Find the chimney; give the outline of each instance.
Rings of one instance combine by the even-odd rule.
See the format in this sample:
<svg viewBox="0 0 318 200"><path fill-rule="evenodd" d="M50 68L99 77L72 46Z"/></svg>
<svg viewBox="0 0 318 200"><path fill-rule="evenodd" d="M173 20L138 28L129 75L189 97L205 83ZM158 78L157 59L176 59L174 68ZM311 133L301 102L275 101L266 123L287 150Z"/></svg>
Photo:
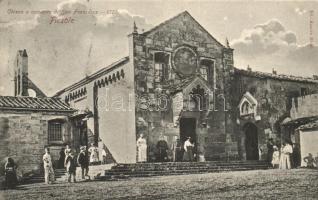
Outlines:
<svg viewBox="0 0 318 200"><path fill-rule="evenodd" d="M277 75L277 71L273 68L272 70L272 74Z"/></svg>
<svg viewBox="0 0 318 200"><path fill-rule="evenodd" d="M26 51L25 49L23 50L18 50L15 62L14 71L14 92L15 96L29 96L28 93L28 56Z"/></svg>
<svg viewBox="0 0 318 200"><path fill-rule="evenodd" d="M248 64L247 69L247 71L251 72L252 70L250 66Z"/></svg>

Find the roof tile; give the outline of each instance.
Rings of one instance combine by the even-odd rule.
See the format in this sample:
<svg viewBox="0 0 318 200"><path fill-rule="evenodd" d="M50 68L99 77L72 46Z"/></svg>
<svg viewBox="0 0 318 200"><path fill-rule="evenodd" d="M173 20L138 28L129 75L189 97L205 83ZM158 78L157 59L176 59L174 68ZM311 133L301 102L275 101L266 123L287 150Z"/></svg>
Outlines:
<svg viewBox="0 0 318 200"><path fill-rule="evenodd" d="M51 97L39 98L23 96L0 96L0 109L10 109L14 110L16 109L31 110L35 110L56 111L67 111L71 112L75 111L75 110L71 108L65 103L59 99L57 98Z"/></svg>

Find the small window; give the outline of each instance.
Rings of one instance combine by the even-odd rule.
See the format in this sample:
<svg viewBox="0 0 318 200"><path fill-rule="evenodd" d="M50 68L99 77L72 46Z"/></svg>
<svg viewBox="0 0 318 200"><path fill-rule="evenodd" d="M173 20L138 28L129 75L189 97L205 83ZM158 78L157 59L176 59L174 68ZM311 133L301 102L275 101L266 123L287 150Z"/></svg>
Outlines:
<svg viewBox="0 0 318 200"><path fill-rule="evenodd" d="M48 138L49 142L53 142L62 141L62 124L63 123L59 122L53 121L55 122L49 122L48 129Z"/></svg>
<svg viewBox="0 0 318 200"><path fill-rule="evenodd" d="M203 79L206 79L204 80L208 81L208 68L205 66L201 66L200 69L200 73Z"/></svg>
<svg viewBox="0 0 318 200"><path fill-rule="evenodd" d="M154 76L155 82L158 83L162 81L163 81L163 74L164 64L162 63L155 63L155 69L154 74L155 72Z"/></svg>
<svg viewBox="0 0 318 200"><path fill-rule="evenodd" d="M168 54L164 52L158 52L154 54L154 79L155 83L159 83L164 81L169 80L170 76L170 69L169 60L170 54Z"/></svg>
<svg viewBox="0 0 318 200"><path fill-rule="evenodd" d="M210 83L213 83L213 71L214 65L213 61L205 59L202 59L200 63L200 73L203 79L204 79Z"/></svg>

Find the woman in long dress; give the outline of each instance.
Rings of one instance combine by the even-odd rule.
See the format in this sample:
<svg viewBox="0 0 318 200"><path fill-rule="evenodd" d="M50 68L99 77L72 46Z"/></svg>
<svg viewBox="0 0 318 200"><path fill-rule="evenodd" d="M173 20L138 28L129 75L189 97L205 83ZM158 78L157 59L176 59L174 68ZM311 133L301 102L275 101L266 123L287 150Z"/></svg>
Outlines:
<svg viewBox="0 0 318 200"><path fill-rule="evenodd" d="M185 153L184 151L183 161L188 161L192 162L194 160L193 153L194 144L192 144L190 140L192 139L189 136L188 138L185 142L184 145L184 149Z"/></svg>
<svg viewBox="0 0 318 200"><path fill-rule="evenodd" d="M271 157L272 157L271 163L273 168L278 168L280 161L280 154L277 146L274 145L273 148L273 152Z"/></svg>
<svg viewBox="0 0 318 200"><path fill-rule="evenodd" d="M9 157L8 156L7 161L5 164L5 183L7 188L14 188L17 184L18 183L16 173L16 164L15 164L13 159Z"/></svg>
<svg viewBox="0 0 318 200"><path fill-rule="evenodd" d="M280 165L279 168L282 169L291 169L290 155L292 154L293 150L291 145L287 143L288 144L284 144L281 149Z"/></svg>
<svg viewBox="0 0 318 200"><path fill-rule="evenodd" d="M147 143L145 138L143 138L143 134L140 134L140 136L137 141L137 149L138 153L137 162L146 162L147 160Z"/></svg>
<svg viewBox="0 0 318 200"><path fill-rule="evenodd" d="M98 154L98 149L92 142L90 149L89 147L88 152L90 152L90 163L95 164L99 161Z"/></svg>
<svg viewBox="0 0 318 200"><path fill-rule="evenodd" d="M43 156L44 169L45 175L45 183L49 184L54 182L55 180L54 172L52 163L52 159L50 154L50 150L49 148L45 148L45 154Z"/></svg>

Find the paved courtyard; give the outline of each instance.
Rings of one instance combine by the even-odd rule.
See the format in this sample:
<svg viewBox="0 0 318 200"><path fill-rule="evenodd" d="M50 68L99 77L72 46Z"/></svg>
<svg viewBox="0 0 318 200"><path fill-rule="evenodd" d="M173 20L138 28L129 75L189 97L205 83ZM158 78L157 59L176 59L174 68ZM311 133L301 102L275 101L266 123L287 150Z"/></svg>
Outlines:
<svg viewBox="0 0 318 200"><path fill-rule="evenodd" d="M318 199L318 170L302 169L294 169L285 171L275 170L231 172L203 174L197 175L187 175L145 178L137 178L128 180L99 182L98 181L71 183L57 183L53 185L36 184L21 186L15 190L0 191L0 198L5 200L10 199L18 200L23 199L43 199L47 200L52 199L233 199L231 198L240 199Z"/></svg>

